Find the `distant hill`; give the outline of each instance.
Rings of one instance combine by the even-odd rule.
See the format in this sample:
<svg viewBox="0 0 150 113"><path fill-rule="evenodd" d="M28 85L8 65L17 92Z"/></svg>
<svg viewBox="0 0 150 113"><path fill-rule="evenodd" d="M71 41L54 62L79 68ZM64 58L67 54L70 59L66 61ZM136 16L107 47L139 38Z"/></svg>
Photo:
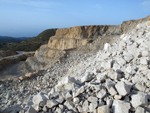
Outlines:
<svg viewBox="0 0 150 113"><path fill-rule="evenodd" d="M0 43L0 50L5 50L20 51L34 51L38 49L41 45L46 44L47 44L50 37L54 35L55 35L55 33L57 29L48 29L42 32L37 36L36 37L25 40L24 39L23 37L22 40L24 40L17 43Z"/></svg>
<svg viewBox="0 0 150 113"><path fill-rule="evenodd" d="M0 43L7 43L7 42L11 43L9 42L13 43L17 43L22 41L25 40L32 38L33 37L20 37L18 38L6 36L0 36Z"/></svg>

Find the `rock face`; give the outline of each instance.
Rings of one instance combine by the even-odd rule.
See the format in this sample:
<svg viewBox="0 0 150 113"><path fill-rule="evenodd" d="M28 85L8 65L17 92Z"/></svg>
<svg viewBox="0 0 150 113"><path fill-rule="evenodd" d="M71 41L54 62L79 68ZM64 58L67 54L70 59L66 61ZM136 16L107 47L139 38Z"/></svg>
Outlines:
<svg viewBox="0 0 150 113"><path fill-rule="evenodd" d="M121 25L99 25L83 26L79 26L68 28L57 29L55 36L50 37L48 44L40 47L40 49L36 51L34 57L28 58L26 62L33 71L36 71L42 69L48 65L51 65L55 63L56 62L60 62L63 57L67 57L65 56L73 53L86 52L94 51L96 52L101 49L102 49L104 44L113 42L115 39L119 38L121 34L128 32L129 30L134 28L137 24L148 20L149 19L149 15L148 17L142 19L136 20L132 20L123 22Z"/></svg>
<svg viewBox="0 0 150 113"><path fill-rule="evenodd" d="M25 112L29 111L38 112L74 112L115 113L136 113L141 112L150 113L150 81L149 76L150 72L149 65L149 59L150 55L142 51L150 51L150 21L146 21L137 25L134 29L129 32L122 35L114 42L110 44L106 43L103 50L99 50L96 54L90 53L83 55L72 56L72 60L68 57L62 61L62 64L57 63L43 72L42 75L28 81L22 81L14 83L0 84L1 90L1 102L0 106L4 112L5 111L11 109L13 108L8 106L18 105L13 111L21 112ZM9 107L5 110L3 109L7 107ZM102 77L99 76L102 75ZM21 99L24 98L24 100Z"/></svg>

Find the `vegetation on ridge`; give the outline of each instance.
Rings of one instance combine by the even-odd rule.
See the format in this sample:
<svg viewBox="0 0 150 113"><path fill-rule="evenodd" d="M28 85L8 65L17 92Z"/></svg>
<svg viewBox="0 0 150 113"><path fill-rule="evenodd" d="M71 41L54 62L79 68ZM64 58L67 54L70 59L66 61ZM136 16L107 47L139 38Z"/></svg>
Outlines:
<svg viewBox="0 0 150 113"><path fill-rule="evenodd" d="M51 36L55 35L55 33L57 29L48 29L42 32L37 36L33 38L22 41L18 43L0 43L0 50L5 50L20 51L34 51L38 49L41 45L49 43L48 42L48 41Z"/></svg>

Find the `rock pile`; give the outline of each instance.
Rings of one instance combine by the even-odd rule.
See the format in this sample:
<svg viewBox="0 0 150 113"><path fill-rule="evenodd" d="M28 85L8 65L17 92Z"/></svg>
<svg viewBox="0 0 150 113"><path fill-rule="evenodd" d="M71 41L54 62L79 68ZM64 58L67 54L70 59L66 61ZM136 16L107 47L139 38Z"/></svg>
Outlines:
<svg viewBox="0 0 150 113"><path fill-rule="evenodd" d="M5 109L3 112L11 111L22 113L26 112L27 113L45 112L46 113L50 112L55 113L63 113L82 112L105 113L149 113L150 111L150 53L149 55L150 49L150 21L136 25L138 26L128 33L122 35L119 40L117 40L112 44L106 43L103 50L99 51L97 54L90 57L77 63L76 66L70 68L65 77L59 78L58 82L55 86L44 91L38 93L30 97L26 104L19 105L15 105L10 108ZM48 74L48 72L44 74Z"/></svg>

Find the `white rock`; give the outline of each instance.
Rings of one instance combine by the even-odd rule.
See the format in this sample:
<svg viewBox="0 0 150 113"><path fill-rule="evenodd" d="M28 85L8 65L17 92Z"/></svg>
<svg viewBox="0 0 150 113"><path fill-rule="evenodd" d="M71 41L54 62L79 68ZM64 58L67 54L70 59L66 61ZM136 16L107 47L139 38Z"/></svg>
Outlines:
<svg viewBox="0 0 150 113"><path fill-rule="evenodd" d="M89 105L87 100L85 100L82 106L82 110L85 112L87 112L89 109Z"/></svg>
<svg viewBox="0 0 150 113"><path fill-rule="evenodd" d="M59 103L60 103L64 102L65 98L64 100L63 96L59 96L59 98L55 100Z"/></svg>
<svg viewBox="0 0 150 113"><path fill-rule="evenodd" d="M104 46L103 50L108 51L111 49L111 45L109 43L105 43Z"/></svg>
<svg viewBox="0 0 150 113"><path fill-rule="evenodd" d="M119 58L118 60L117 58L117 61L120 66L124 66L126 63L126 62L123 58Z"/></svg>
<svg viewBox="0 0 150 113"><path fill-rule="evenodd" d="M120 65L116 63L113 64L113 68L116 72L116 70L120 70Z"/></svg>
<svg viewBox="0 0 150 113"><path fill-rule="evenodd" d="M132 86L128 85L125 83L121 81L119 82L115 85L115 86L119 94L120 95L124 96L128 94L129 94L131 87Z"/></svg>
<svg viewBox="0 0 150 113"><path fill-rule="evenodd" d="M97 97L91 96L90 97L89 96L87 100L92 103L97 103L98 99Z"/></svg>
<svg viewBox="0 0 150 113"><path fill-rule="evenodd" d="M69 110L73 110L74 112L78 112L77 111L74 105L72 105L74 104L68 101L67 100L64 104Z"/></svg>
<svg viewBox="0 0 150 113"><path fill-rule="evenodd" d="M66 100L72 98L72 96L68 91L65 96L65 98Z"/></svg>
<svg viewBox="0 0 150 113"><path fill-rule="evenodd" d="M146 106L148 103L148 98L147 94L143 93L139 93L131 96L132 97L132 101L131 102L133 107L135 108L139 106Z"/></svg>
<svg viewBox="0 0 150 113"><path fill-rule="evenodd" d="M149 58L147 57L141 57L140 59L140 63L144 65L147 65L148 63Z"/></svg>
<svg viewBox="0 0 150 113"><path fill-rule="evenodd" d="M73 91L73 97L76 97L77 96L85 91L84 86L81 86L81 87Z"/></svg>
<svg viewBox="0 0 150 113"><path fill-rule="evenodd" d="M114 80L118 80L121 79L122 76L121 75L116 73L115 71L111 70L109 71L107 76Z"/></svg>
<svg viewBox="0 0 150 113"><path fill-rule="evenodd" d="M80 101L80 99L76 97L73 99L73 102L74 104L78 104Z"/></svg>
<svg viewBox="0 0 150 113"><path fill-rule="evenodd" d="M129 54L130 53L125 53L124 56L124 60L125 58L126 62L129 62L134 58L133 55Z"/></svg>
<svg viewBox="0 0 150 113"><path fill-rule="evenodd" d="M113 113L129 113L129 109L131 108L130 103L129 103L122 101L118 100L114 100L113 103L112 107L113 109Z"/></svg>
<svg viewBox="0 0 150 113"><path fill-rule="evenodd" d="M105 105L103 106L98 107L97 112L98 113L110 113L110 109L109 106Z"/></svg>
<svg viewBox="0 0 150 113"><path fill-rule="evenodd" d="M141 107L137 107L135 113L145 113L145 109Z"/></svg>
<svg viewBox="0 0 150 113"><path fill-rule="evenodd" d="M111 87L107 89L109 93L113 96L117 94L116 89L115 91L114 87Z"/></svg>
<svg viewBox="0 0 150 113"><path fill-rule="evenodd" d="M108 105L110 107L112 104L113 100L111 99L110 99L106 100L107 107Z"/></svg>
<svg viewBox="0 0 150 113"><path fill-rule="evenodd" d="M88 82L92 80L93 78L93 73L87 72L89 73L87 73L80 79L81 83Z"/></svg>
<svg viewBox="0 0 150 113"><path fill-rule="evenodd" d="M33 96L32 102L35 104L39 105L39 103L43 101L47 101L49 99L47 97L40 93L36 94L38 95Z"/></svg>
<svg viewBox="0 0 150 113"><path fill-rule="evenodd" d="M63 111L61 108L57 107L55 112L58 113L62 113Z"/></svg>
<svg viewBox="0 0 150 113"><path fill-rule="evenodd" d="M94 112L95 111L98 104L96 103L98 102L93 102L95 103L90 103L89 108L90 112Z"/></svg>
<svg viewBox="0 0 150 113"><path fill-rule="evenodd" d="M59 102L57 102L53 99L49 100L47 100L46 106L49 108L51 108L59 104L57 103Z"/></svg>
<svg viewBox="0 0 150 113"><path fill-rule="evenodd" d="M105 89L101 89L96 95L97 95L97 97L101 99L101 98L105 97L107 93Z"/></svg>
<svg viewBox="0 0 150 113"><path fill-rule="evenodd" d="M103 82L105 81L107 77L106 72L104 73L100 73L96 75L98 76L96 76L98 81Z"/></svg>
<svg viewBox="0 0 150 113"><path fill-rule="evenodd" d="M119 100L123 97L120 95L116 95L115 94L114 99Z"/></svg>
<svg viewBox="0 0 150 113"><path fill-rule="evenodd" d="M149 56L149 52L147 51L142 51L142 57L148 57Z"/></svg>
<svg viewBox="0 0 150 113"><path fill-rule="evenodd" d="M132 67L130 65L126 68L126 72L130 74L132 73Z"/></svg>

